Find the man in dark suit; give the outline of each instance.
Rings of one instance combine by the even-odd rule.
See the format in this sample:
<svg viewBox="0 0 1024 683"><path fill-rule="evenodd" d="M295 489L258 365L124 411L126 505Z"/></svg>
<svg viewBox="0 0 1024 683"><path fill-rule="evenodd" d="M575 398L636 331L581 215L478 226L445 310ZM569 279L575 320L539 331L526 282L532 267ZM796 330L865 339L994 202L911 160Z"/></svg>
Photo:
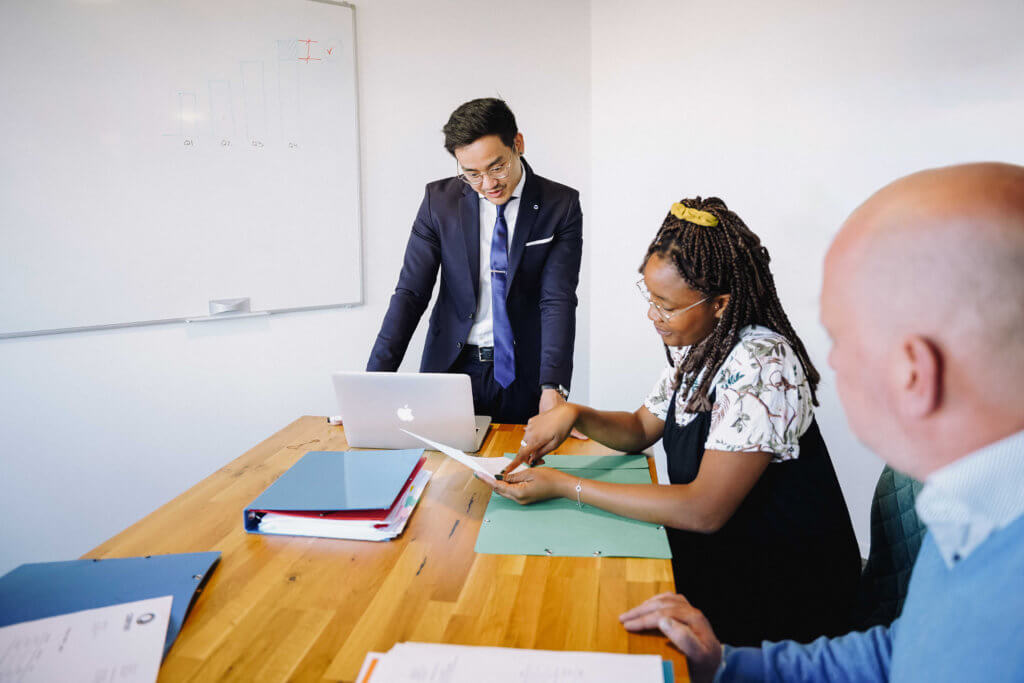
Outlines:
<svg viewBox="0 0 1024 683"><path fill-rule="evenodd" d="M578 191L538 176L522 157L525 142L512 113L502 99L486 98L467 102L454 111L444 127L445 146L458 162L460 173L454 177L429 183L410 235L399 280L367 365L369 371L395 371L401 363L410 339L430 299L440 265L441 279L438 297L431 315L420 371L461 373L470 375L476 414L491 415L495 422L522 423L565 400L571 383L575 330L576 293L582 250L582 219Z"/></svg>

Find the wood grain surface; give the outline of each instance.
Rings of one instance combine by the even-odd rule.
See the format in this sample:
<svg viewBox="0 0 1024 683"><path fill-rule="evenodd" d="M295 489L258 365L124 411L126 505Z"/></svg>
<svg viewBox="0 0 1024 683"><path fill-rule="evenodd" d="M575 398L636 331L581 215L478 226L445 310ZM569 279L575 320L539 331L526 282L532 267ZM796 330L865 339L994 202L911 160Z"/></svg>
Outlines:
<svg viewBox="0 0 1024 683"><path fill-rule="evenodd" d="M83 556L89 559L217 550L223 555L161 668L160 681L352 681L368 651L388 651L396 642L415 641L527 648L657 654L674 661L677 681L687 681L685 658L658 633L631 635L620 626L618 614L656 594L674 589L670 560L657 559L544 557L476 554L473 547L491 491L465 468L436 452L428 452L427 468L434 473L403 535L383 543L245 534L242 521L244 508L309 450L347 450L343 427L328 425L324 417L302 417L129 528ZM523 426L493 425L480 455L496 456L517 450ZM570 439L556 452L574 454L611 453L594 442Z"/></svg>

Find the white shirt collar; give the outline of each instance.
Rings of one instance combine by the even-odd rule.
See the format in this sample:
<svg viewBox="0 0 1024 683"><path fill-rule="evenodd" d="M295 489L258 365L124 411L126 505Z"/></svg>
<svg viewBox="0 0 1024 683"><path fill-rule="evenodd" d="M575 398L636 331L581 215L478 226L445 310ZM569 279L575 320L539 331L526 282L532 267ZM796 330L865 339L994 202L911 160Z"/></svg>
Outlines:
<svg viewBox="0 0 1024 683"><path fill-rule="evenodd" d="M955 461L929 476L915 504L918 515L928 527L948 567L952 568L958 562L964 559L996 531L1008 525L1024 513L1024 430Z"/></svg>

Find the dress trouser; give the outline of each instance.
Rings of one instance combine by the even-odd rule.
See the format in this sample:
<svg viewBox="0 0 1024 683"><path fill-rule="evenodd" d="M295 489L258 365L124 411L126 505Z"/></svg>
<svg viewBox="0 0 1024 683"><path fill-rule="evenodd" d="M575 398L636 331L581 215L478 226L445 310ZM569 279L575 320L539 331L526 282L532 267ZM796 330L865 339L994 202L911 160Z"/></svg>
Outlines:
<svg viewBox="0 0 1024 683"><path fill-rule="evenodd" d="M448 372L469 375L471 381L475 415L490 415L494 423L525 424L529 418L537 414L541 391L539 386L533 387L525 387L518 377L506 388L501 387L493 377L493 360L480 360L480 347L466 345Z"/></svg>

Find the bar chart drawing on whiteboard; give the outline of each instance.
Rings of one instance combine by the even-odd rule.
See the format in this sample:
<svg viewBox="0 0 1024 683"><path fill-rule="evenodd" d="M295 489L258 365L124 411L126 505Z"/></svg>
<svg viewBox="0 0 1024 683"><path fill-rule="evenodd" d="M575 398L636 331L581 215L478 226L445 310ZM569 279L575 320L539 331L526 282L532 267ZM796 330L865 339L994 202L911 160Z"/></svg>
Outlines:
<svg viewBox="0 0 1024 683"><path fill-rule="evenodd" d="M16 107L4 106L0 146L32 149L32 154L0 155L0 171L9 181L0 186L0 222L13 232L10 266L0 272L0 338L182 321L206 314L210 300L248 297L254 311L280 312L362 304L362 259L354 7L340 3L305 0L264 0L256 16L247 0L176 0L172 7L162 0L133 0L111 14L95 3L55 0L67 20L60 25L44 24L22 4L0 5L0 23L15 22L25 30L12 34L13 50L35 55L32 35L46 33L55 44L76 45L76 79L67 78L66 56L44 52L26 63L0 67L0 89L24 94ZM308 244L334 258L308 259ZM245 31L239 30L238 16L246 15Z"/></svg>

